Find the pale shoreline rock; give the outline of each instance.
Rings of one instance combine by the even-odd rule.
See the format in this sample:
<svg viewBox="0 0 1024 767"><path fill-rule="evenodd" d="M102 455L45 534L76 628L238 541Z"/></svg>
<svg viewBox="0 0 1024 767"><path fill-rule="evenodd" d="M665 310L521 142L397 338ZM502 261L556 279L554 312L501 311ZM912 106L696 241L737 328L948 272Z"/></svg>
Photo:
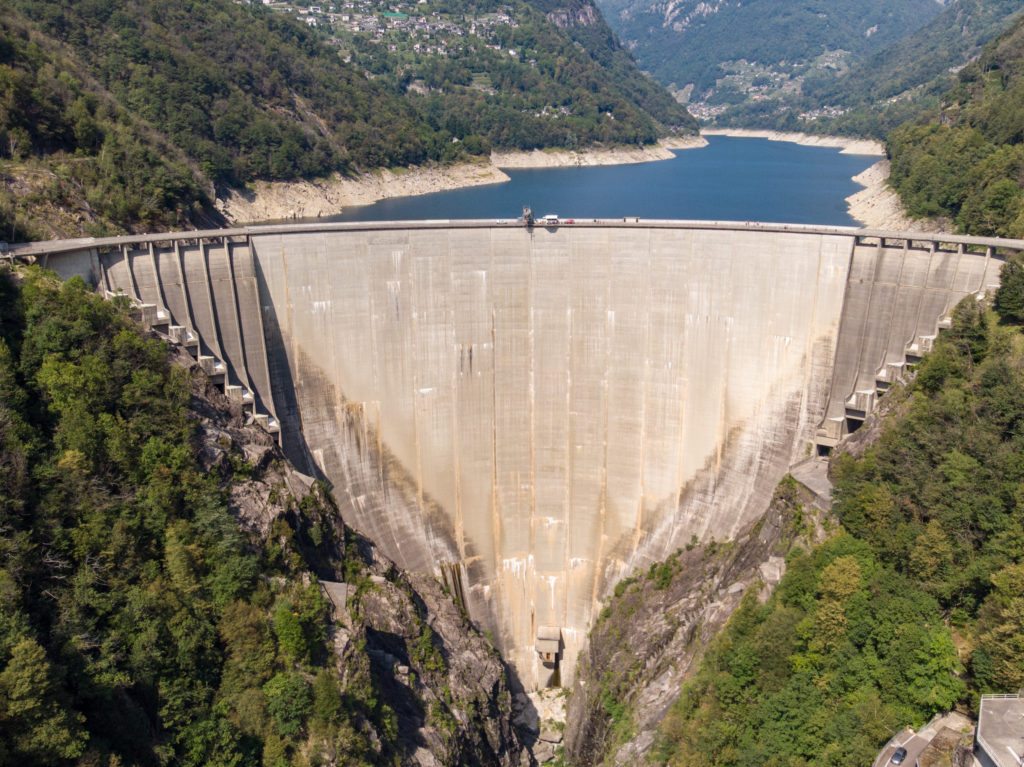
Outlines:
<svg viewBox="0 0 1024 767"><path fill-rule="evenodd" d="M501 152L492 152L491 161L493 165L504 169L595 166L608 165L633 164L671 159L675 156L675 150L698 148L708 145L706 139L700 136L664 139L653 147L624 147L604 149L586 149L578 151L558 150L544 150Z"/></svg>
<svg viewBox="0 0 1024 767"><path fill-rule="evenodd" d="M629 164L671 159L675 150L706 146L706 139L697 136L664 140L654 147L591 149L574 152L568 151L494 152L489 163L469 163L451 166L420 167L398 170L376 170L353 179L334 174L328 178L290 182L256 182L245 189L234 189L216 200L217 207L230 223L235 225L278 220L323 217L339 214L346 206L371 204L380 200L504 182L510 179L500 168L540 168Z"/></svg>
<svg viewBox="0 0 1024 767"><path fill-rule="evenodd" d="M444 167L419 167L406 170L377 170L353 179L334 174L329 178L291 182L257 182L243 190L230 190L226 196L217 200L217 208L233 225L296 218L311 218L336 215L348 206L371 204L379 200L505 182L510 177L489 163L468 163Z"/></svg>
<svg viewBox="0 0 1024 767"><path fill-rule="evenodd" d="M884 156L884 147L879 141L838 136L822 136L793 132L723 128L712 128L701 131L703 136L716 135L749 138L764 138L769 140L789 142L807 146L815 146L839 148L842 154L871 155Z"/></svg>
<svg viewBox="0 0 1024 767"><path fill-rule="evenodd" d="M849 214L866 228L907 232L913 231L952 232L951 222L947 219L915 219L907 216L895 191L886 184L889 174L889 161L884 159L877 162L853 178L855 182L866 188L846 198Z"/></svg>

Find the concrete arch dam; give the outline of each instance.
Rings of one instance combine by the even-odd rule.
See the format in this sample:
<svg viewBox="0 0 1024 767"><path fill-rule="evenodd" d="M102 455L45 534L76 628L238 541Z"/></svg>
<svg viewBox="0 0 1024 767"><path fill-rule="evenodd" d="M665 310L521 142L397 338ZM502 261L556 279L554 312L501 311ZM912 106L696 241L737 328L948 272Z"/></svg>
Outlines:
<svg viewBox="0 0 1024 767"><path fill-rule="evenodd" d="M927 348L953 306L964 296L996 287L1001 259L1024 242L825 228L631 221L597 221L545 228L492 222L442 222L272 227L37 244L14 252L38 257L65 275L81 273L107 291L128 293L148 322L194 349L202 364L272 432L300 468L329 478L347 522L371 538L401 566L445 577L479 625L490 630L526 689L548 683L557 656L563 684L571 681L575 659L602 598L619 579L695 539L727 539L763 512L776 484L792 464L833 445L871 409L878 393Z"/></svg>

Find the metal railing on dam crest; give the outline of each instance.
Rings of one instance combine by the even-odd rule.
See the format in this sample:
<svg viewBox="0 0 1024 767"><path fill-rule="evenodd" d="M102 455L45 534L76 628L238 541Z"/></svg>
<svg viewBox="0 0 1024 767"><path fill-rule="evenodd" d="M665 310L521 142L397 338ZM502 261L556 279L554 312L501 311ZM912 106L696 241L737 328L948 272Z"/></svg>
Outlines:
<svg viewBox="0 0 1024 767"><path fill-rule="evenodd" d="M193 349L205 368L278 438L299 469L328 478L347 522L371 538L399 565L453 580L475 621L490 631L527 688L546 684L558 663L563 684L571 681L575 659L602 599L619 579L697 538L726 540L758 518L788 467L816 452L826 452L871 412L877 396L926 350L960 298L993 290L1005 255L1024 250L1024 241L776 224L578 219L528 227L516 220L405 222L276 226L27 244L9 248L8 256L34 259L66 277L78 273L107 293L126 293L145 321Z"/></svg>

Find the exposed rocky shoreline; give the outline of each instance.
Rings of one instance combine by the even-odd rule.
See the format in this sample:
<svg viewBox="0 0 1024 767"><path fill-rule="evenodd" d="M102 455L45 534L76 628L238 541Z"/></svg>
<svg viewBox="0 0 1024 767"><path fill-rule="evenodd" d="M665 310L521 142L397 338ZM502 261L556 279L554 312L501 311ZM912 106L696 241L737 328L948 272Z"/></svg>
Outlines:
<svg viewBox="0 0 1024 767"><path fill-rule="evenodd" d="M846 198L850 215L867 228L895 231L917 231L952 232L951 222L947 219L914 219L907 216L896 193L887 183L889 172L889 161L884 158L856 176L852 180L866 188Z"/></svg>
<svg viewBox="0 0 1024 767"><path fill-rule="evenodd" d="M554 150L542 150L507 152L493 152L491 156L492 165L502 168L532 168L615 165L624 164L632 164L671 159L675 156L674 150L697 148L708 145L706 139L700 136L664 139L653 147L624 147L605 149L586 149L578 151Z"/></svg>
<svg viewBox="0 0 1024 767"><path fill-rule="evenodd" d="M324 179L289 182L257 182L243 190L233 190L217 200L217 207L231 225L297 218L311 218L335 215L348 206L367 205L380 200L503 182L510 178L491 163L468 163L452 166L420 167L396 170L377 170L352 179L336 174Z"/></svg>
<svg viewBox="0 0 1024 767"><path fill-rule="evenodd" d="M238 224L335 215L348 206L371 204L380 200L504 182L510 179L501 169L588 166L629 164L671 159L674 155L673 150L705 146L707 142L700 136L664 140L654 147L623 147L574 151L560 150L521 152L494 152L489 162L469 163L451 166L436 166L374 171L355 178L335 174L325 179L290 182L257 182L243 190L231 190L217 199L217 208L231 224Z"/></svg>
<svg viewBox="0 0 1024 767"><path fill-rule="evenodd" d="M885 156L884 146L878 141L867 139L860 139L838 136L822 136L793 132L784 132L764 130L721 128L704 129L701 134L705 136L716 135L749 138L763 138L774 141L781 141L795 143L802 145L840 148L842 154L872 155Z"/></svg>

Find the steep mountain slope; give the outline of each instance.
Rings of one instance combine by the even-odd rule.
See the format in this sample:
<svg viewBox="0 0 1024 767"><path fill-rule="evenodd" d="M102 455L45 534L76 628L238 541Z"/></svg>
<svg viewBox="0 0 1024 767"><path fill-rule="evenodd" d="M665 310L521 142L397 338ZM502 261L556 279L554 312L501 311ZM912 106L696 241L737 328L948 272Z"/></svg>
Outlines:
<svg viewBox="0 0 1024 767"><path fill-rule="evenodd" d="M1022 11L1016 0L951 0L947 3L874 4L868 1L810 5L781 0L649 3L645 0L605 0L601 5L615 29L634 52L642 66L688 101L694 114L717 125L756 127L869 136L881 139L893 128L935 104L958 70L978 56L983 46L1007 28Z"/></svg>
<svg viewBox="0 0 1024 767"><path fill-rule="evenodd" d="M919 30L842 72L827 70L805 77L798 91L774 94L769 98L728 108L715 118L719 124L756 124L767 127L778 126L811 132L862 135L882 139L896 126L937 105L940 97L955 81L955 73L977 57L984 46L1013 23L1021 14L1020 4L1014 0L953 0L942 12Z"/></svg>
<svg viewBox="0 0 1024 767"><path fill-rule="evenodd" d="M745 3L734 0L684 0L677 2L638 0L604 0L600 4L613 28L633 51L642 66L663 83L673 83L680 89L692 84L696 93L706 91L741 61L758 68L758 75L769 80L787 78L812 68L842 66L845 61L877 51L921 25L941 10L933 0L891 3L868 0L798 3L787 0L754 0ZM833 54L825 59L814 63L824 54Z"/></svg>
<svg viewBox="0 0 1024 767"><path fill-rule="evenodd" d="M417 3L392 3L407 19L386 18L387 27L337 31L344 47L351 46L353 60L398 91L405 91L433 128L445 135L478 146L527 149L546 146L573 147L597 141L609 143L642 144L652 142L660 133L696 131L696 121L662 88L640 72L627 52L619 46L595 6L586 0L517 2L498 0L436 0L423 7Z"/></svg>
<svg viewBox="0 0 1024 767"><path fill-rule="evenodd" d="M1014 26L986 48L978 60L961 71L955 86L943 96L941 107L928 113L916 122L906 124L891 133L886 148L892 159L890 182L913 215L943 215L952 218L959 230L973 234L1024 237L1024 16Z"/></svg>
<svg viewBox="0 0 1024 767"><path fill-rule="evenodd" d="M403 574L345 526L326 488L295 472L266 432L249 424L183 351L173 365L166 343L142 337L128 320L126 307L103 301L76 279L64 285L37 270L24 272L17 285L5 269L0 272L0 625L0 762L47 765L226 765L373 764L518 765L527 757L510 723L511 699L506 673L492 645L469 624L463 612L434 579Z"/></svg>
<svg viewBox="0 0 1024 767"><path fill-rule="evenodd" d="M1024 496L1021 492L1024 410L1017 404L1024 379L1024 266L1013 260L1003 268L1001 287L987 303L966 297L906 385L890 389L875 412L832 458L833 504L818 530L828 536L822 543L785 549L786 537L810 520L793 479L783 480L762 526L726 546L694 547L619 585L591 633L569 705L566 755L572 764L654 764L693 767L775 764L844 766L871 763L884 742L905 725L919 727L940 711L976 712L980 694L1014 692L1024 683ZM766 600L771 568L755 569L768 552L785 556L785 574ZM719 632L720 616L739 606Z"/></svg>
<svg viewBox="0 0 1024 767"><path fill-rule="evenodd" d="M183 152L124 107L88 75L80 63L68 57L61 46L34 31L31 24L5 8L0 10L0 179L0 239L11 241L76 232L100 233L117 224L122 227L153 228L179 226L198 217L213 188Z"/></svg>
<svg viewBox="0 0 1024 767"><path fill-rule="evenodd" d="M516 148L651 143L664 134L696 131L696 123L667 93L641 74L590 4L576 1L538 10L524 2L438 5L436 26L453 40L403 60L396 42L334 37L279 10L225 0L192 1L16 0L0 8L0 164L6 182L0 192L0 228L6 238L179 226L214 216L209 205L216 185L237 186L256 179L276 180L486 157L492 147ZM498 16L503 20L474 32L477 15ZM375 24L399 15L377 9L371 14Z"/></svg>
<svg viewBox="0 0 1024 767"><path fill-rule="evenodd" d="M906 392L898 392L876 442L841 457L833 467L836 482L834 511L844 528L831 541L791 558L781 585L765 606L749 598L717 639L661 727L659 762L667 765L812 764L867 764L891 735L908 722L918 727L933 713L953 706L974 713L981 693L1016 691L1024 681L1024 628L1021 624L1024 510L1018 490L1021 473L1021 411L1015 404L1022 381L1021 265L1007 264L992 312L968 297L954 311L952 329L942 334Z"/></svg>
<svg viewBox="0 0 1024 767"><path fill-rule="evenodd" d="M931 83L935 79L959 69L980 54L982 48L1008 26L1021 11L1020 4L1014 0L954 0L925 26L869 58L843 75L829 74L818 81L805 83L803 95L822 104L853 105L864 103L880 103L890 99L906 97L914 90Z"/></svg>

